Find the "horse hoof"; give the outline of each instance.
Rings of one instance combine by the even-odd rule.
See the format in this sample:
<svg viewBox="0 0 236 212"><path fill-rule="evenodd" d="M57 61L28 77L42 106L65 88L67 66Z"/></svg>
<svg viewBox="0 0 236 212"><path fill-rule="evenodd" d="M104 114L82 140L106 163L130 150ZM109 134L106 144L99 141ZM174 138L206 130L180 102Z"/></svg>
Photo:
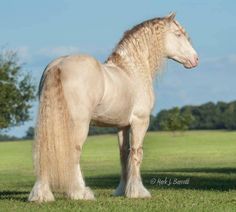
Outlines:
<svg viewBox="0 0 236 212"><path fill-rule="evenodd" d="M142 183L138 183L140 184L133 184L129 185L126 189L125 196L129 198L150 198L151 196L150 192L144 187Z"/></svg>
<svg viewBox="0 0 236 212"><path fill-rule="evenodd" d="M89 187L85 187L84 189L73 192L70 192L68 195L70 199L77 200L95 200L95 199L94 195L92 191Z"/></svg>
<svg viewBox="0 0 236 212"><path fill-rule="evenodd" d="M94 195L92 191L89 187L85 187L84 195L84 199L87 200L95 200L95 199Z"/></svg>
<svg viewBox="0 0 236 212"><path fill-rule="evenodd" d="M121 181L115 191L113 191L113 196L124 196L125 194L125 186L124 182Z"/></svg>
<svg viewBox="0 0 236 212"><path fill-rule="evenodd" d="M45 202L50 202L55 200L53 195L51 191L50 191L48 186L43 185L40 183L36 183L33 188L29 196L28 201L32 202L36 202L40 203Z"/></svg>

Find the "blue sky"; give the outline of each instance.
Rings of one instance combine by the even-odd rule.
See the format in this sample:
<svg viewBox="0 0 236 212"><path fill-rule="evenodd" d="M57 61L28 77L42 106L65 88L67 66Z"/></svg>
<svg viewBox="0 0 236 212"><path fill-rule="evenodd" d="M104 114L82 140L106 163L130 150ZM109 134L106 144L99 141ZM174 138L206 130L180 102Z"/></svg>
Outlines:
<svg viewBox="0 0 236 212"><path fill-rule="evenodd" d="M236 1L208 0L152 0L146 1L142 0L126 0L112 1L104 0L96 1L64 0L50 1L13 0L0 2L1 11L0 16L1 33L0 38L0 46L17 51L21 62L25 63L24 68L32 73L37 84L45 66L54 58L65 54L76 53L86 53L94 56L101 61L105 60L125 31L134 25L147 19L167 15L171 10L177 13L177 19L187 30L200 57L200 66L193 70L186 70L181 65L171 61L167 62L164 74L156 80L155 86L156 94L156 102L153 114L164 108L170 108L174 106L182 106L186 104L199 104L211 101L230 101L236 99L236 29ZM29 126L34 125L36 113L36 102L32 112L33 120L20 127L12 129L8 133L21 137Z"/></svg>

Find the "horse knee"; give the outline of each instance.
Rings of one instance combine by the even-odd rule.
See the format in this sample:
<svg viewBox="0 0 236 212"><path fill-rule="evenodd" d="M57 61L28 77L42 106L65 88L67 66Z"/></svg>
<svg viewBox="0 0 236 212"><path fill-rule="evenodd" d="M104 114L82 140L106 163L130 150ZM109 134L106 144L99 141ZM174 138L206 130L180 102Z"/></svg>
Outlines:
<svg viewBox="0 0 236 212"><path fill-rule="evenodd" d="M140 164L142 161L143 154L143 150L142 146L140 146L137 148L132 147L130 151L130 160L135 162L135 165L140 165Z"/></svg>

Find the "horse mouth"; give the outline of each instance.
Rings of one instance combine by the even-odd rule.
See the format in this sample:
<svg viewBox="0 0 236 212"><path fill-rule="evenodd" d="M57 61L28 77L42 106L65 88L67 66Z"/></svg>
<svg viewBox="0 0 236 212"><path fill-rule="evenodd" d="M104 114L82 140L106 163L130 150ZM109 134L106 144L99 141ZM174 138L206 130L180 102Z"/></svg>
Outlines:
<svg viewBox="0 0 236 212"><path fill-rule="evenodd" d="M193 62L190 60L186 60L183 64L183 65L186 69L190 69L195 67L199 64L195 61L196 62Z"/></svg>
<svg viewBox="0 0 236 212"><path fill-rule="evenodd" d="M196 67L198 65L198 61L196 60L191 60L184 57L180 58L172 57L174 58L170 58L177 62L183 65L186 69L190 69Z"/></svg>
<svg viewBox="0 0 236 212"><path fill-rule="evenodd" d="M197 66L194 66L188 63L186 63L182 65L187 69L190 69L195 67Z"/></svg>

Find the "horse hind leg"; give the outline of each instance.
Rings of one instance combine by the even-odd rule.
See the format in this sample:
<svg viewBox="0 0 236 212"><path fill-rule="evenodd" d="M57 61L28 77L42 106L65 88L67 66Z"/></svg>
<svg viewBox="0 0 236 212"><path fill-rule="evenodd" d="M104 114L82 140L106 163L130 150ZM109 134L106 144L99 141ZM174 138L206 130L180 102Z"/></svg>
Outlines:
<svg viewBox="0 0 236 212"><path fill-rule="evenodd" d="M89 122L84 122L83 124L79 124L80 123L78 120L78 124L74 124L71 130L71 134L73 134L74 151L76 152L76 164L72 164L77 167L76 168L76 172L71 172L75 175L70 178L72 179L66 191L67 196L72 199L76 200L81 199L87 200L91 200L95 199L93 193L89 187L86 187L81 171L80 166L80 156L82 151L82 147L86 139L88 132L89 126ZM42 176L36 181L36 182L29 196L28 200L31 201L39 202L39 203L43 202L47 202L54 201L54 197L52 193L48 182L47 179Z"/></svg>
<svg viewBox="0 0 236 212"><path fill-rule="evenodd" d="M129 127L127 127L120 129L118 132L118 139L120 154L121 171L121 175L119 184L115 191L113 193L114 196L121 196L125 195L125 190L127 179L127 170L129 151L130 146L129 141Z"/></svg>
<svg viewBox="0 0 236 212"><path fill-rule="evenodd" d="M72 122L70 133L72 137L72 142L74 145L75 157L75 164L72 165L76 167L74 174L71 179L72 179L68 188L66 192L67 196L71 199L78 200L78 199L91 200L95 199L94 195L91 189L87 187L84 181L80 166L80 158L82 151L83 144L86 140L88 133L89 129L90 117L91 111L89 111L88 107L89 102L85 103L86 101L82 102L85 104L81 104L83 97L78 94L74 88L69 86L64 86L64 93L70 115Z"/></svg>
<svg viewBox="0 0 236 212"><path fill-rule="evenodd" d="M87 200L94 200L95 198L93 193L91 189L85 185L85 184L80 167L80 158L82 151L82 147L87 137L89 127L89 123L84 122L83 124L79 123L74 125L72 133L74 134L75 144L75 150L77 153L77 163L75 164L76 168L75 176L74 176L69 188L66 193L69 198L72 199L76 200L80 199Z"/></svg>

